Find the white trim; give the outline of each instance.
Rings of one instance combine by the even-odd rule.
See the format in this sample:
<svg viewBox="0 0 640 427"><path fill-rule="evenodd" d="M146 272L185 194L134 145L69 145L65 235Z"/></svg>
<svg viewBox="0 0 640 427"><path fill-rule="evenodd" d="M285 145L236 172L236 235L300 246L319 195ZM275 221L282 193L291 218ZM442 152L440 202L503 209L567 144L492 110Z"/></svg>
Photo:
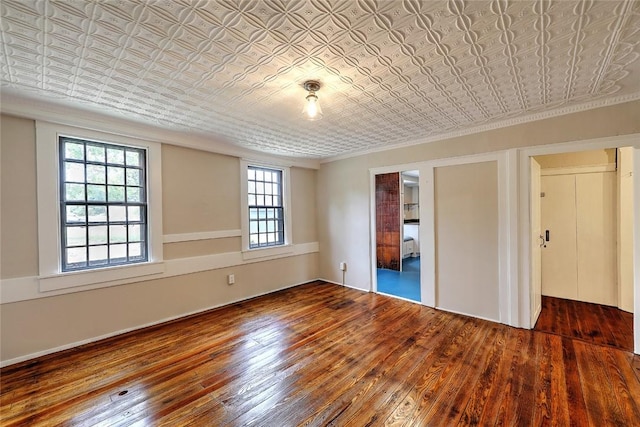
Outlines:
<svg viewBox="0 0 640 427"><path fill-rule="evenodd" d="M98 270L68 272L52 275L38 277L39 289L42 292L46 292L88 285L100 285L109 286L108 283L119 280L149 276L162 273L164 269L163 262L151 262L149 263L144 263L102 268Z"/></svg>
<svg viewBox="0 0 640 427"><path fill-rule="evenodd" d="M160 272L158 265L163 259L162 230L162 170L161 147L159 143L130 138L112 134L40 121L36 121L38 228L39 273L42 291L58 290L63 288L95 284L132 277L139 274L144 276ZM99 268L62 275L61 268L60 226L59 161L58 140L60 136L65 136L145 148L147 161L146 170L147 179L148 241L149 261L145 263L133 264L110 268Z"/></svg>
<svg viewBox="0 0 640 427"><path fill-rule="evenodd" d="M460 312L453 310L440 307L437 307L434 309L454 314L478 319L488 321L495 323L504 323L499 320L493 319L486 317Z"/></svg>
<svg viewBox="0 0 640 427"><path fill-rule="evenodd" d="M319 252L319 242L313 242L291 245L292 250L290 253L249 260L244 259L241 252L231 252L195 257L166 260L162 263L163 271L159 273L146 276L139 276L114 280L92 284L77 286L71 288L59 289L43 292L39 288L39 278L35 276L0 280L0 300L2 304L24 301L107 287L190 274L205 271L212 270L289 257L309 254Z"/></svg>
<svg viewBox="0 0 640 427"><path fill-rule="evenodd" d="M320 278L316 280L319 280L339 286L344 286L344 287L367 293L373 291L358 287L356 286L338 282L331 280Z"/></svg>
<svg viewBox="0 0 640 427"><path fill-rule="evenodd" d="M203 240L218 239L236 237L241 237L241 229L231 229L229 230L221 230L205 232L184 233L174 234L166 234L162 237L165 244L182 242Z"/></svg>
<svg viewBox="0 0 640 427"><path fill-rule="evenodd" d="M607 165L601 165L579 166L568 167L550 168L541 168L541 176L563 175L567 175L593 173L612 172L616 170L615 164L609 164Z"/></svg>
<svg viewBox="0 0 640 427"><path fill-rule="evenodd" d="M435 198L434 167L422 167L420 170L419 200L424 200L426 203L421 202L419 206L420 222L421 226L419 231L420 237L421 268L420 272L421 288L421 297L424 305L431 307L436 307L436 274L435 231L435 211L433 202Z"/></svg>
<svg viewBox="0 0 640 427"><path fill-rule="evenodd" d="M319 169L319 159L282 156L259 152L241 147L215 138L211 135L195 134L191 132L177 131L147 124L142 122L136 122L124 117L119 117L85 109L81 109L33 97L27 97L22 94L15 93L11 88L2 87L2 103L0 103L0 112L20 117L101 131L111 130L119 135L127 137L153 141L241 158L244 157L261 159L261 162L315 169Z"/></svg>
<svg viewBox="0 0 640 427"><path fill-rule="evenodd" d="M507 213L506 218L509 223L505 230L508 236L507 247L507 284L508 294L507 299L510 309L506 319L508 324L512 326L519 326L519 305L520 295L518 283L519 273L519 263L518 216L519 199L518 186L518 149L507 150L506 157L507 181L506 185L507 209Z"/></svg>
<svg viewBox="0 0 640 427"><path fill-rule="evenodd" d="M497 121L493 123L470 127L466 129L448 132L418 140L372 148L354 151L324 158L320 160L320 164L381 152L418 145L451 139L464 136L536 121L603 107L629 102L635 101L640 99L640 91L632 94L615 97L593 101L580 104L527 115L520 117Z"/></svg>
<svg viewBox="0 0 640 427"><path fill-rule="evenodd" d="M633 153L633 176L634 207L633 218L635 218L633 226L634 232L633 248L634 252L634 261L633 265L634 275L634 322L633 326L634 336L634 353L640 354L640 142L638 142L634 148Z"/></svg>
<svg viewBox="0 0 640 427"><path fill-rule="evenodd" d="M159 320L105 334L56 347L6 360L0 362L0 368L43 356L87 344L95 342L133 331L153 326L202 313L222 307L231 305L239 302L248 300L309 283L323 279L313 279L308 281L287 285L271 290L236 299L226 302L181 314L164 318Z"/></svg>

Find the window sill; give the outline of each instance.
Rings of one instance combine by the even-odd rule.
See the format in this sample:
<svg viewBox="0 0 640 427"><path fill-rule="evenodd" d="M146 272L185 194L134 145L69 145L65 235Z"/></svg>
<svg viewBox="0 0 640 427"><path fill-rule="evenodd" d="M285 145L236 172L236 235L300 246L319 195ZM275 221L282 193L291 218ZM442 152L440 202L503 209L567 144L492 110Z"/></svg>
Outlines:
<svg viewBox="0 0 640 427"><path fill-rule="evenodd" d="M254 259L263 258L288 254L292 254L294 252L294 248L292 244L280 245L282 246L259 248L246 250L242 251L243 260L250 260Z"/></svg>
<svg viewBox="0 0 640 427"><path fill-rule="evenodd" d="M164 272L164 262L146 262L148 263L135 264L113 267L108 267L97 269L62 273L38 277L40 292L45 292L58 290L82 286L103 284L104 287L111 286L110 282L136 278L149 275L160 274Z"/></svg>

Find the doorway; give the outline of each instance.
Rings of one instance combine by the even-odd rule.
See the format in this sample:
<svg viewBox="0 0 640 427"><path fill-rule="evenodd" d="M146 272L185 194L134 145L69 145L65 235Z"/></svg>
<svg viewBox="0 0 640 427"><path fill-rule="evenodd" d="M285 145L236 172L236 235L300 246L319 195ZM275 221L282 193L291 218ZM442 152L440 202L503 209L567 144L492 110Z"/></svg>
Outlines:
<svg viewBox="0 0 640 427"><path fill-rule="evenodd" d="M633 259L631 239L632 233L633 200L632 171L633 152L631 148L609 148L579 152L551 154L531 157L531 278L533 286L532 305L535 329L633 351Z"/></svg>
<svg viewBox="0 0 640 427"><path fill-rule="evenodd" d="M377 292L386 294L416 302L421 302L420 269L420 252L419 229L420 225L419 194L419 170L414 170L380 174L375 175L376 244L376 272Z"/></svg>

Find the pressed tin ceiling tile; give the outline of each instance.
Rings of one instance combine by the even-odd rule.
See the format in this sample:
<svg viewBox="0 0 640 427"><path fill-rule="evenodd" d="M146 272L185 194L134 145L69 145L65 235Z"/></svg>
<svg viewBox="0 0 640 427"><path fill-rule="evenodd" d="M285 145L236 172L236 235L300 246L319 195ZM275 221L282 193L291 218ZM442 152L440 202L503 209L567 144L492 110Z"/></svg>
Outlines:
<svg viewBox="0 0 640 427"><path fill-rule="evenodd" d="M169 129L203 135L251 149L288 156L318 158L412 143L520 119L535 114L640 98L640 2L628 0L597 1L497 0L484 1L350 0L291 0L285 1L233 0L82 1L2 0L0 83L5 91L103 111ZM318 94L324 113L323 121L307 122L300 116L305 93L302 84L312 78L323 84Z"/></svg>

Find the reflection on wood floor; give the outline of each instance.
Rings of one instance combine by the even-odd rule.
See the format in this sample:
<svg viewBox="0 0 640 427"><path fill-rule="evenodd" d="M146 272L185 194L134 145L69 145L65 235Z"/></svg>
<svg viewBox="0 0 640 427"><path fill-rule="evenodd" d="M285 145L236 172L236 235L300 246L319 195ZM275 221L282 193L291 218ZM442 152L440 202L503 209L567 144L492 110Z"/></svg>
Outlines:
<svg viewBox="0 0 640 427"><path fill-rule="evenodd" d="M541 313L535 326L535 330L583 340L596 344L615 347L629 352L633 352L633 314L613 307L545 296L542 296L542 308Z"/></svg>
<svg viewBox="0 0 640 427"><path fill-rule="evenodd" d="M452 425L463 424L521 426L548 424L567 425L640 425L640 382L633 370L639 359L629 352L548 333L525 330L432 309L420 305L321 282L315 282L161 325L1 369L1 425L236 425L285 426L306 425Z"/></svg>

